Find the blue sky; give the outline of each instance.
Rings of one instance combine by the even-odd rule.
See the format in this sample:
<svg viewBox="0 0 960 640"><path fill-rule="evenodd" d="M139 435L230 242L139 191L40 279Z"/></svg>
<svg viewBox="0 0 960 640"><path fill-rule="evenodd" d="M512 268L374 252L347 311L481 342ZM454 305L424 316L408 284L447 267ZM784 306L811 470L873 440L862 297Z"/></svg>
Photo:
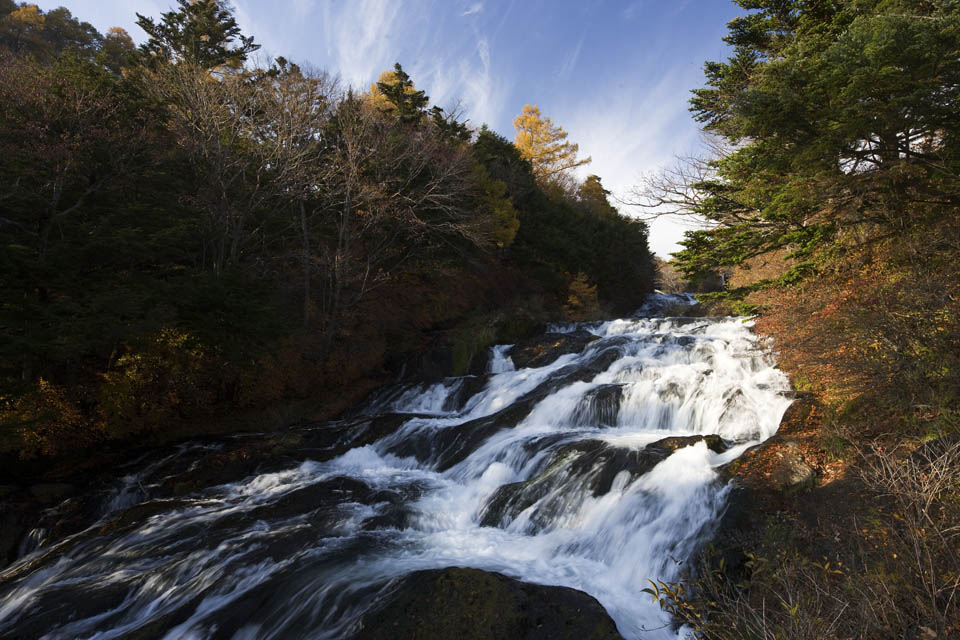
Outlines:
<svg viewBox="0 0 960 640"><path fill-rule="evenodd" d="M344 84L365 88L397 60L434 103L448 108L458 102L474 127L484 123L511 140L514 135L512 121L526 103L536 104L580 145L581 155L594 157L581 176L596 172L613 193L625 193L643 174L669 164L674 156L698 151L698 130L686 109L690 90L703 84L702 63L724 58L726 23L741 12L730 0L232 0L242 31L264 46L261 52L339 74ZM139 44L145 35L135 24L135 12L157 17L176 0L43 0L36 3L45 11L62 5L103 32L112 26L124 27ZM685 224L661 219L652 223L650 247L664 258L676 248Z"/></svg>

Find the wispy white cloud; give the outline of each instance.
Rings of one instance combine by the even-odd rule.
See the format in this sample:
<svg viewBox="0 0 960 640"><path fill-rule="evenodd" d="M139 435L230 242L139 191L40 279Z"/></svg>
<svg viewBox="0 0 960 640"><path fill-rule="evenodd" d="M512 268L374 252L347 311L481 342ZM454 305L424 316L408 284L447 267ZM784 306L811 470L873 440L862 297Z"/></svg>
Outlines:
<svg viewBox="0 0 960 640"><path fill-rule="evenodd" d="M490 51L488 39L482 36L477 43L477 52L484 70L487 73L489 73L490 67Z"/></svg>
<svg viewBox="0 0 960 640"><path fill-rule="evenodd" d="M492 70L490 45L487 37L479 36L475 46L475 55L464 59L456 66L459 78L449 89L454 99L461 99L467 115L473 126L496 122L502 114L506 100L506 87L504 79L495 75Z"/></svg>
<svg viewBox="0 0 960 640"><path fill-rule="evenodd" d="M365 88L383 70L396 62L398 48L393 38L398 34L395 28L402 4L389 0L352 0L341 3L327 2L323 4L323 17L324 39L327 45L327 57L346 83L357 88Z"/></svg>
<svg viewBox="0 0 960 640"><path fill-rule="evenodd" d="M316 4L314 22L322 25L321 47L326 47L327 66L338 73L345 84L364 91L383 71L399 60L420 89L427 91L433 103L449 109L461 104L471 125L497 122L502 114L510 85L508 77L501 77L492 60L497 50L488 32L491 27L481 20L443 23L443 8L448 0L427 0L430 6L420 4L417 11L395 0L355 0L336 2L328 0ZM452 19L460 15L475 15L484 11L484 3L476 2L448 17ZM462 37L451 37L450 30L460 29Z"/></svg>
<svg viewBox="0 0 960 640"><path fill-rule="evenodd" d="M574 68L580 56L584 42L584 38L582 35L577 44L567 55L558 70L557 75L560 78L564 78L570 75L571 72Z"/></svg>
<svg viewBox="0 0 960 640"><path fill-rule="evenodd" d="M604 186L618 196L625 197L633 186L637 185L643 175L672 164L674 157L692 153L698 145L697 130L682 126L687 117L685 102L690 79L675 69L665 69L658 82L642 96L638 96L615 84L598 93L598 98L583 101L575 106L570 114L555 118L568 131L570 141L579 143L581 156L593 156L593 162L580 170L581 178L589 174L597 174L602 178ZM679 248L677 244L688 227L666 218L651 224L650 247L664 258ZM622 207L623 212L628 215L638 213Z"/></svg>
<svg viewBox="0 0 960 640"><path fill-rule="evenodd" d="M256 43L261 45L261 50L255 55L255 59L260 59L264 62L268 62L268 58L275 55L283 55L283 41L276 36L270 25L256 19L256 4L251 5L251 0L235 0L233 5L237 22L243 34L254 37Z"/></svg>

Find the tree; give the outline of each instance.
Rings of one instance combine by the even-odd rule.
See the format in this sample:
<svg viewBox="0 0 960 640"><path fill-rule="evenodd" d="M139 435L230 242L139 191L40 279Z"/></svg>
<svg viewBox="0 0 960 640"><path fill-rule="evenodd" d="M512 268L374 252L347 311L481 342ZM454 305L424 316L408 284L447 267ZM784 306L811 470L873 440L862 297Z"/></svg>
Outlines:
<svg viewBox="0 0 960 640"><path fill-rule="evenodd" d="M260 45L254 43L254 38L243 35L230 9L224 0L178 0L179 10L172 10L162 14L161 23L156 23L154 19L137 13L137 23L150 37L140 48L144 54L164 60L185 63L207 69L226 67L235 69L240 67L250 54L259 49Z"/></svg>
<svg viewBox="0 0 960 640"><path fill-rule="evenodd" d="M75 18L69 10L63 7L49 11L44 15L43 32L43 38L53 46L54 51L58 54L69 48L94 54L102 39L101 35L93 26L86 22L81 22Z"/></svg>
<svg viewBox="0 0 960 640"><path fill-rule="evenodd" d="M130 35L122 27L111 27L104 38L101 47L101 54L104 66L116 73L120 73L134 64L136 48Z"/></svg>
<svg viewBox="0 0 960 640"><path fill-rule="evenodd" d="M457 108L449 113L439 106L433 106L430 110L431 122L443 139L452 144L462 144L469 143L472 137L472 132L466 123L467 121L462 122L458 120L459 114Z"/></svg>
<svg viewBox="0 0 960 640"><path fill-rule="evenodd" d="M489 234L497 247L502 248L512 245L520 224L517 212L511 200L507 195L507 185L501 181L493 179L481 163L474 163L474 180L480 191L477 204L479 209L488 216Z"/></svg>
<svg viewBox="0 0 960 640"><path fill-rule="evenodd" d="M656 285L659 290L668 293L683 293L688 291L689 287L687 282L673 266L670 262L655 257L654 262L656 269Z"/></svg>
<svg viewBox="0 0 960 640"><path fill-rule="evenodd" d="M570 282L566 304L564 308L568 318L573 321L584 321L595 320L600 311L596 285L590 283L586 274L581 272Z"/></svg>
<svg viewBox="0 0 960 640"><path fill-rule="evenodd" d="M598 216L612 216L619 215L618 211L611 205L607 197L611 193L602 186L600 177L595 175L590 175L579 188L578 193L579 201L586 206L589 211Z"/></svg>
<svg viewBox="0 0 960 640"><path fill-rule="evenodd" d="M371 86L370 93L372 101L384 110L392 113L405 123L413 123L418 122L423 118L430 98L421 90L417 90L411 78L403 70L401 64L397 61L393 71L385 71L381 73L376 83Z"/></svg>
<svg viewBox="0 0 960 640"><path fill-rule="evenodd" d="M530 161L535 175L539 181L543 183L558 180L574 168L588 164L592 158L578 159L577 154L579 146L566 141L568 134L548 117L542 116L538 106L529 104L524 106L521 114L514 119L515 134L515 144L520 151L522 156Z"/></svg>
<svg viewBox="0 0 960 640"><path fill-rule="evenodd" d="M336 83L326 73L305 72L297 65L288 63L282 56L271 69L259 75L260 91L265 93L262 102L262 125L255 137L259 144L268 146L272 152L267 160L275 170L273 178L279 190L279 199L293 206L296 230L300 247L299 258L302 271L302 321L304 329L309 329L314 305L312 287L315 268L313 251L316 221L323 213L322 201L317 192L322 187L326 170L324 154L326 148L329 123L336 104Z"/></svg>
<svg viewBox="0 0 960 640"><path fill-rule="evenodd" d="M205 262L218 275L240 264L251 249L261 239L272 212L268 205L281 203L289 206L310 198L317 187L319 164L317 150L332 101L333 84L325 74L307 75L300 68L282 61L280 66L268 71L260 70L230 74L215 80L204 68L189 64L163 65L149 75L149 86L156 100L167 107L170 129L198 179L195 191L187 200L205 213L204 233L206 245ZM302 217L297 226L302 228L307 222Z"/></svg>
<svg viewBox="0 0 960 640"><path fill-rule="evenodd" d="M43 12L36 5L30 4L22 4L0 20L0 39L13 53L18 53L28 47L38 47L42 45L42 35L45 19Z"/></svg>
<svg viewBox="0 0 960 640"><path fill-rule="evenodd" d="M943 214L954 215L960 200L960 149L955 109L960 97L960 15L954 2L919 2L884 0L850 3L813 3L796 0L737 0L750 13L731 22L726 40L735 49L727 61L706 63L707 87L695 90L690 109L708 133L719 137L724 145L705 167L686 173L692 179L673 191L681 210L703 217L711 228L689 232L676 264L688 275L721 265L736 265L770 251L789 249L796 263L783 282L814 273L811 257L822 247L861 228L871 240L893 235Z"/></svg>
<svg viewBox="0 0 960 640"><path fill-rule="evenodd" d="M91 59L96 55L102 40L101 34L89 23L78 21L67 8L60 7L45 13L34 4L22 4L18 6L12 3L6 6L0 5L0 42L15 53L31 55L40 60L52 60L65 51L70 50L74 55Z"/></svg>
<svg viewBox="0 0 960 640"><path fill-rule="evenodd" d="M38 363L51 353L72 353L77 344L71 344L61 318L76 313L75 302L56 283L68 280L78 267L70 262L100 240L104 232L95 225L81 233L76 232L88 221L86 213L93 202L115 192L150 160L144 151L150 136L150 128L136 104L114 76L98 66L65 53L53 66L8 54L0 58L0 193L0 242L3 246L0 285L5 303L0 309L0 329L5 335L3 345L17 355L4 354L5 367L18 365L23 382L33 381ZM71 330L79 330L80 321L75 316Z"/></svg>
<svg viewBox="0 0 960 640"><path fill-rule="evenodd" d="M324 179L320 189L330 227L318 249L327 279L323 292L323 307L325 314L325 350L337 336L345 316L372 293L398 277L407 266L426 261L437 249L457 249L461 242L471 247L490 245L489 228L474 209L475 188L470 158L464 150L450 145L433 128L425 127L411 135L407 124L365 100L349 94L337 105L327 135Z"/></svg>

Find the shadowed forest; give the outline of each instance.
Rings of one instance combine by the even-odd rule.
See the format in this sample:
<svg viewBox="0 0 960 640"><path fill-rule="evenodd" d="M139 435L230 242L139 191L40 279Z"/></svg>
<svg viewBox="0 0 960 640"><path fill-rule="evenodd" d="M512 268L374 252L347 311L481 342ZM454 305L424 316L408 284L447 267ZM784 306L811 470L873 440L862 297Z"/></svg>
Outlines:
<svg viewBox="0 0 960 640"><path fill-rule="evenodd" d="M533 329L549 318L585 318L632 311L652 288L653 270L645 225L617 213L596 175L579 184L569 170L584 163L562 129L530 106L518 120L518 145L432 105L398 64L363 92L341 86L331 72L308 70L285 60L257 61L255 39L241 33L230 10L217 1L185 2L157 19L140 15L138 23L150 36L139 50L121 28L102 34L64 8L44 13L32 4L0 2L0 245L0 298L0 439L3 451L20 459L78 453L109 440L206 431L222 414L274 408L278 422L312 415L313 397L335 414L372 387L402 374L436 376L465 372L472 357L497 339Z"/></svg>

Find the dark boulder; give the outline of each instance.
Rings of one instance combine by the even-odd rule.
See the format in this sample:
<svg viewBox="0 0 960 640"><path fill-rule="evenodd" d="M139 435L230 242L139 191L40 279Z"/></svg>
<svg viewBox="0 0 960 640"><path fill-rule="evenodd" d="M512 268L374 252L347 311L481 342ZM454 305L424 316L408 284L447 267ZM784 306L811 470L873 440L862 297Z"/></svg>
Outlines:
<svg viewBox="0 0 960 640"><path fill-rule="evenodd" d="M64 483L46 483L31 486L29 489L30 494L40 503L46 505L52 505L60 502L76 493L76 488L72 485Z"/></svg>
<svg viewBox="0 0 960 640"><path fill-rule="evenodd" d="M508 353L517 368L537 368L549 365L562 355L581 352L592 342L598 339L597 336L583 329L568 333L549 333L541 335L518 342Z"/></svg>
<svg viewBox="0 0 960 640"><path fill-rule="evenodd" d="M442 407L443 411L455 412L462 411L470 399L485 388L488 382L488 376L484 375L468 375L460 379L459 383L446 399Z"/></svg>
<svg viewBox="0 0 960 640"><path fill-rule="evenodd" d="M587 392L579 403L573 414L571 422L575 426L598 426L609 427L616 426L623 394L623 384L605 384L597 387Z"/></svg>
<svg viewBox="0 0 960 640"><path fill-rule="evenodd" d="M389 449L390 453L402 457L413 457L422 462L434 465L437 470L444 471L464 460L489 437L500 430L514 427L528 415L539 395L530 394L495 413L440 430L425 430L411 434L395 443Z"/></svg>
<svg viewBox="0 0 960 640"><path fill-rule="evenodd" d="M652 443L649 447L672 452L684 447L691 446L701 441L705 442L708 448L716 453L723 453L727 450L727 446L724 440L718 435L712 434L709 435L675 436L662 439Z"/></svg>
<svg viewBox="0 0 960 640"><path fill-rule="evenodd" d="M381 606L365 615L353 636L354 640L373 640L407 638L423 640L597 640L621 638L613 621L595 598L573 588L529 584L496 573L466 568L417 571L402 578L393 586Z"/></svg>

